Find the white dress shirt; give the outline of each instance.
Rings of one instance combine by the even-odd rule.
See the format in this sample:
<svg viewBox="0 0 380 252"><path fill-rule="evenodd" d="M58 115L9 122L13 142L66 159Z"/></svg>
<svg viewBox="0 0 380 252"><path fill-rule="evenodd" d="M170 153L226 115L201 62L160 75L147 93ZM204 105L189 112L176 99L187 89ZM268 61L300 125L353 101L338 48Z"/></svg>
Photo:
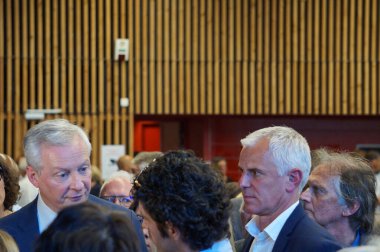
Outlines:
<svg viewBox="0 0 380 252"><path fill-rule="evenodd" d="M211 248L204 250L200 251L203 252L233 252L233 250L229 239L226 238L224 239L214 243Z"/></svg>
<svg viewBox="0 0 380 252"><path fill-rule="evenodd" d="M57 215L57 213L56 213L48 207L42 199L41 195L38 195L37 208L37 213L39 228L40 233L42 233L53 221Z"/></svg>
<svg viewBox="0 0 380 252"><path fill-rule="evenodd" d="M279 234L285 223L291 214L298 205L300 201L298 201L292 205L286 210L282 213L274 220L261 232L256 224L260 217L256 216L247 223L245 227L249 234L255 238L250 247L250 252L268 252L272 251L276 240Z"/></svg>

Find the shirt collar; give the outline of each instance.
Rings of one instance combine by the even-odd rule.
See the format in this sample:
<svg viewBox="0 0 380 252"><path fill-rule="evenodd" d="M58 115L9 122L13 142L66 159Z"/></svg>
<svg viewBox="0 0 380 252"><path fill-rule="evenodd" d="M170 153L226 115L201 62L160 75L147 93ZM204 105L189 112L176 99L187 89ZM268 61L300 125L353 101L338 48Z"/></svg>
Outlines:
<svg viewBox="0 0 380 252"><path fill-rule="evenodd" d="M356 235L355 239L351 245L351 247L356 247L361 245L360 243L361 237L361 233L359 228L356 233Z"/></svg>
<svg viewBox="0 0 380 252"><path fill-rule="evenodd" d="M300 201L297 201L287 209L283 212L274 220L263 230L271 239L275 241L277 238L282 228L289 217L294 210L298 205ZM255 237L259 236L260 233L262 233L259 229L257 225L257 222L260 216L256 216L250 220L246 225L245 227L251 236Z"/></svg>
<svg viewBox="0 0 380 252"><path fill-rule="evenodd" d="M43 200L41 196L42 195L38 195L37 208L37 214L39 226L40 233L42 233L53 221L57 215L54 211L49 208Z"/></svg>

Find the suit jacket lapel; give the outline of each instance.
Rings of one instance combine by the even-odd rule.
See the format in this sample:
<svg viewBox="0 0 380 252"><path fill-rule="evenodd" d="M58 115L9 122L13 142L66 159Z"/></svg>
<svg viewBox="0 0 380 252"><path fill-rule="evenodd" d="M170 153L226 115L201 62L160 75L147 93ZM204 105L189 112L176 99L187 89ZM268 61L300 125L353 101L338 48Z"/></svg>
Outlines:
<svg viewBox="0 0 380 252"><path fill-rule="evenodd" d="M280 252L285 251L287 245L289 241L288 240L294 229L294 228L297 224L304 216L305 215L303 210L301 204L298 204L298 205L294 210L285 223L278 236L274 245L272 252Z"/></svg>

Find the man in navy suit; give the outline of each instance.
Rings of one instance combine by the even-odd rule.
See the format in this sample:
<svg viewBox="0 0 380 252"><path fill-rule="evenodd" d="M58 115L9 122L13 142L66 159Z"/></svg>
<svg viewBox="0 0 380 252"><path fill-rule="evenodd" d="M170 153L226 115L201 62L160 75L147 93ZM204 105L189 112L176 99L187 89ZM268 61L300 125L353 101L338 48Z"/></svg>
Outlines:
<svg viewBox="0 0 380 252"><path fill-rule="evenodd" d="M81 203L87 201L106 206L123 211L126 211L133 225L136 229L138 234L140 246L142 251L146 251L146 248L140 224L135 214L130 209L119 207L101 199L89 195L91 184L91 166L90 162L91 144L86 134L83 129L63 119L55 119L40 123L31 128L27 133L24 139L24 153L28 164L27 171L27 175L32 184L39 189L39 195L35 200L18 211L0 220L0 228L8 232L16 241L21 252L26 252L33 251L34 242L38 237L48 226L54 219L59 211L68 206Z"/></svg>
<svg viewBox="0 0 380 252"><path fill-rule="evenodd" d="M254 216L246 225L249 236L245 241L242 251L252 251L256 252L263 251L289 252L298 251L337 251L340 247L336 241L321 227L308 217L299 203L300 194L308 179L311 165L310 149L306 140L296 131L287 127L269 127L253 132L241 141L243 147L240 154L239 165L242 172L240 180L240 186L243 192L245 211Z"/></svg>

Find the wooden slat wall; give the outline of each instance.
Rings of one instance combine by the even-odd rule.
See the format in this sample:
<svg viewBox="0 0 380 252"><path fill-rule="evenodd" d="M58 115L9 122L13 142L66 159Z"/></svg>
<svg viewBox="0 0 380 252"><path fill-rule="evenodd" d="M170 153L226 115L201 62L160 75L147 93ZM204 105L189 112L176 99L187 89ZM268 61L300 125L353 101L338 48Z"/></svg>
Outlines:
<svg viewBox="0 0 380 252"><path fill-rule="evenodd" d="M22 136L35 121L25 121L24 116L25 109L48 108L61 108L64 112L60 116L84 126L89 132L94 145L93 162L99 164L100 145L105 144L126 144L129 152L133 152L133 115L256 115L363 115L380 116L380 0L208 0L17 0L0 0L0 151L16 157L22 155ZM130 38L130 60L126 63L112 61L115 38ZM129 97L130 105L127 109L119 106L120 97Z"/></svg>

